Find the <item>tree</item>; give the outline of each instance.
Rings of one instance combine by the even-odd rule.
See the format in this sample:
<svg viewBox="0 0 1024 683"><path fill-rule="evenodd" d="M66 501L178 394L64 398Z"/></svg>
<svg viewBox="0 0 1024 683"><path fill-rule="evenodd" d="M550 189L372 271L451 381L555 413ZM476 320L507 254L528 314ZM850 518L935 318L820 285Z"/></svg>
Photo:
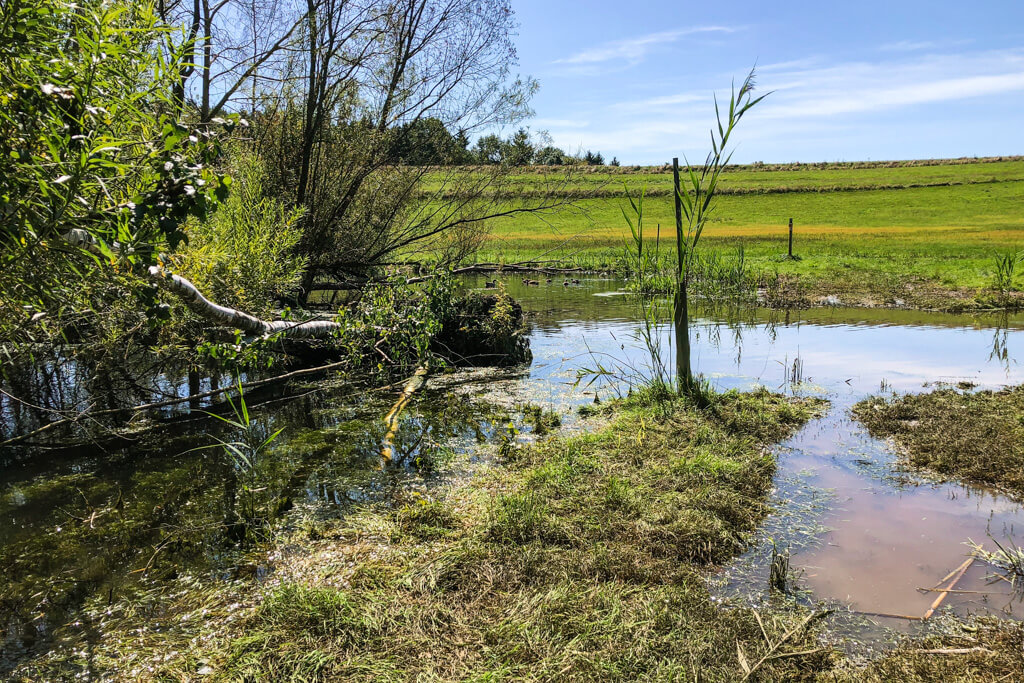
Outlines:
<svg viewBox="0 0 1024 683"><path fill-rule="evenodd" d="M467 146L468 140L462 130L456 135L452 135L440 120L434 117L428 117L398 127L395 131L392 155L395 162L417 166L430 165L438 166L465 163L471 159Z"/></svg>
<svg viewBox="0 0 1024 683"><path fill-rule="evenodd" d="M549 145L538 150L535 156L535 163L542 165L561 165L565 163L566 159L566 154L562 149Z"/></svg>
<svg viewBox="0 0 1024 683"><path fill-rule="evenodd" d="M479 138L473 149L473 155L478 164L499 164L504 162L505 158L506 146L503 140L496 134L489 134Z"/></svg>
<svg viewBox="0 0 1024 683"><path fill-rule="evenodd" d="M186 28L177 40L177 47L184 57L178 69L178 81L174 89L175 99L183 111L187 101L201 121L207 121L243 104L251 112L256 108L258 93L276 81L276 73L287 58L288 51L294 48L296 35L307 22L311 3L282 0L158 0L157 7L160 17L167 26L182 26Z"/></svg>
<svg viewBox="0 0 1024 683"><path fill-rule="evenodd" d="M96 0L73 4L64 0L9 0L0 11L0 151L0 267L4 274L0 287L0 329L6 339L32 339L42 329L61 330L61 312L90 308L91 298L116 276L136 296L153 305L152 288L133 281L122 269L142 269L154 263L160 248L173 248L184 238L183 223L190 217L204 217L229 182L211 169L219 153L218 125L187 128L178 122L173 93L185 58L185 49L164 49L170 32L149 8ZM75 233L89 250L73 249L64 238Z"/></svg>
<svg viewBox="0 0 1024 683"><path fill-rule="evenodd" d="M528 131L524 128L519 128L509 139L506 145L505 159L507 163L513 166L524 166L532 163L535 155L535 151Z"/></svg>
<svg viewBox="0 0 1024 683"><path fill-rule="evenodd" d="M604 161L603 157L600 152L594 153L588 150L584 156L584 160L587 165L604 165Z"/></svg>
<svg viewBox="0 0 1024 683"><path fill-rule="evenodd" d="M392 255L440 247L446 251L455 235L477 232L484 221L509 211L495 188L505 172L497 166L492 174L466 174L450 170L431 179L442 186L427 199L422 195L425 168L394 165L395 142L430 118L466 137L479 130L519 120L529 111L527 104L536 83L511 76L516 59L511 40L515 21L506 0L368 0L360 4L342 0L310 1L298 51L278 78L285 86L265 98L255 118L260 155L272 165L271 184L294 192L290 200L304 209L303 237L296 249L310 262L301 289L304 296L321 280L362 278ZM490 147L484 155L491 162L500 160Z"/></svg>

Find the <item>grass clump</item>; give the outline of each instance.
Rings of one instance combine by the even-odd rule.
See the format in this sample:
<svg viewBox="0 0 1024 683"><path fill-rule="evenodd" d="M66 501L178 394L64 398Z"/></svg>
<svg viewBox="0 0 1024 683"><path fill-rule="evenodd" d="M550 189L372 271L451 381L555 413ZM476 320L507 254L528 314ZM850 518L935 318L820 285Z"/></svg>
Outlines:
<svg viewBox="0 0 1024 683"><path fill-rule="evenodd" d="M909 683L939 681L954 683L973 683L1021 680L1024 669L1024 626L1019 622L1007 621L989 617L980 617L966 625L956 622L944 623L937 632L922 638L905 641L896 649L862 667L846 662L826 677L822 675L819 679L847 683L878 683L897 681Z"/></svg>
<svg viewBox="0 0 1024 683"><path fill-rule="evenodd" d="M1020 497L1024 496L1024 385L996 391L967 392L949 388L918 395L897 396L889 399L869 398L854 406L855 416L865 424L872 435L881 438L892 438L904 450L909 464L975 483L999 487Z"/></svg>

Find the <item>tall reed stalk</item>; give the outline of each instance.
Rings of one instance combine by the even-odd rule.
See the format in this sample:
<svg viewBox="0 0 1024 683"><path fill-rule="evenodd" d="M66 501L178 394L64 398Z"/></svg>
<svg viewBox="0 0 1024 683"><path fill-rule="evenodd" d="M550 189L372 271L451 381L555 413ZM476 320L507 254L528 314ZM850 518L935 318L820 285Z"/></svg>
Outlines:
<svg viewBox="0 0 1024 683"><path fill-rule="evenodd" d="M700 238L715 208L716 193L721 175L730 162L732 151L728 149L732 133L744 115L767 95L753 97L755 72L752 68L737 92L734 86L731 90L728 112L724 120L716 96L715 105L717 129L711 131L712 148L702 166L696 167L686 162L684 179L680 181L680 170L677 159L673 160L675 193L676 243L677 264L673 312L675 335L678 388L680 393L698 399L702 388L693 375L690 354L688 296L689 284L699 257L697 251Z"/></svg>

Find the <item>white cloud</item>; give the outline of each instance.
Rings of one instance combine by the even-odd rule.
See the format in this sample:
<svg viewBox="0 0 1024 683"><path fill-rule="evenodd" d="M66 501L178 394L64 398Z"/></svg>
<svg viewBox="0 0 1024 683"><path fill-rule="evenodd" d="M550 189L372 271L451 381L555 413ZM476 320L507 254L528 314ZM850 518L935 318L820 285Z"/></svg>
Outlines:
<svg viewBox="0 0 1024 683"><path fill-rule="evenodd" d="M949 48L967 45L974 41L970 40L957 40L940 43L933 41L920 41L902 40L895 42L882 45L877 49L884 52L915 52L929 50L948 50Z"/></svg>
<svg viewBox="0 0 1024 683"><path fill-rule="evenodd" d="M707 101L711 97L710 93L685 92L672 95L649 98L640 100L615 103L610 106L611 109L626 112L650 112L651 110L671 108Z"/></svg>
<svg viewBox="0 0 1024 683"><path fill-rule="evenodd" d="M1024 89L1024 51L1012 49L985 53L930 56L907 61L869 63L865 62L845 63L825 68L796 70L767 75L762 82L762 91L775 91L757 113L758 118L811 118L884 111L909 106L1000 94Z"/></svg>
<svg viewBox="0 0 1024 683"><path fill-rule="evenodd" d="M930 41L915 41L904 40L879 46L879 50L883 51L898 52L909 52L933 49L937 47L937 43Z"/></svg>
<svg viewBox="0 0 1024 683"><path fill-rule="evenodd" d="M584 65L615 61L626 62L632 64L638 63L655 47L662 44L673 43L685 36L702 33L732 33L738 29L722 26L703 26L652 33L639 37L611 42L579 52L567 58L556 60L555 64Z"/></svg>

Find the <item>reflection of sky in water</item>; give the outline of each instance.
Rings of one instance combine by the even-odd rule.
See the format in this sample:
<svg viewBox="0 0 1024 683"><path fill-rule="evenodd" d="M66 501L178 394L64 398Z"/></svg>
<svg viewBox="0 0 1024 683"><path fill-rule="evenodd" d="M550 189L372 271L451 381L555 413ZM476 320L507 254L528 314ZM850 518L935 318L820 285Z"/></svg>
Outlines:
<svg viewBox="0 0 1024 683"><path fill-rule="evenodd" d="M701 318L692 326L693 367L721 388L743 387L757 381L773 388L784 383L796 358L802 361L803 381L838 393L841 401L878 391L882 379L899 391L919 391L924 383L968 381L988 388L1021 381L1021 367L1011 358L1005 362L992 355L993 337L997 330L971 327L871 326L864 324L738 324ZM646 367L648 356L635 339L636 323L616 321L562 321L557 325L539 324L531 339L534 358L530 379L555 382L575 377L576 368L593 367L598 362L605 366ZM661 344L666 357L670 358L673 347L669 326L662 327ZM1015 330L1007 333L1010 348L1023 332Z"/></svg>

